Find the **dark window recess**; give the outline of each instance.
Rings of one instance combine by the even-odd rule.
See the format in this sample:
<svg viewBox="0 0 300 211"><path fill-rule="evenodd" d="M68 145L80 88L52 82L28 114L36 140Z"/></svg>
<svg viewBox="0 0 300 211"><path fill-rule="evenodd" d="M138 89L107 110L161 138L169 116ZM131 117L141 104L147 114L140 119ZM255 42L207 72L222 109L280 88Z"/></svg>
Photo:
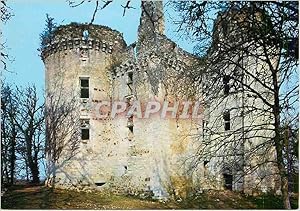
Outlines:
<svg viewBox="0 0 300 211"><path fill-rule="evenodd" d="M223 114L224 124L225 131L230 130L230 113L231 112L227 111Z"/></svg>
<svg viewBox="0 0 300 211"><path fill-rule="evenodd" d="M106 183L104 182L98 182L100 183L95 183L96 186L102 186Z"/></svg>
<svg viewBox="0 0 300 211"><path fill-rule="evenodd" d="M230 129L230 122L225 122L225 131L231 130Z"/></svg>
<svg viewBox="0 0 300 211"><path fill-rule="evenodd" d="M80 79L81 91L81 96L79 97L84 98L89 98L89 79Z"/></svg>
<svg viewBox="0 0 300 211"><path fill-rule="evenodd" d="M89 98L89 90L87 89L81 89L81 98Z"/></svg>
<svg viewBox="0 0 300 211"><path fill-rule="evenodd" d="M88 89L89 85L89 80L87 79L81 79L81 87L87 87Z"/></svg>
<svg viewBox="0 0 300 211"><path fill-rule="evenodd" d="M89 129L81 129L81 139L84 140L89 140Z"/></svg>
<svg viewBox="0 0 300 211"><path fill-rule="evenodd" d="M133 81L133 72L128 72L128 84L131 84Z"/></svg>
<svg viewBox="0 0 300 211"><path fill-rule="evenodd" d="M224 180L224 188L228 190L232 190L233 182L233 176L229 174L223 174Z"/></svg>
<svg viewBox="0 0 300 211"><path fill-rule="evenodd" d="M131 133L132 132L133 134L133 127L134 126L130 125L128 127Z"/></svg>
<svg viewBox="0 0 300 211"><path fill-rule="evenodd" d="M230 76L227 75L223 77L224 90L224 94L227 95L229 94L230 88L229 82L230 80Z"/></svg>
<svg viewBox="0 0 300 211"><path fill-rule="evenodd" d="M223 35L226 36L228 32L228 27L227 22L223 21L222 20L222 25L221 23L223 30Z"/></svg>

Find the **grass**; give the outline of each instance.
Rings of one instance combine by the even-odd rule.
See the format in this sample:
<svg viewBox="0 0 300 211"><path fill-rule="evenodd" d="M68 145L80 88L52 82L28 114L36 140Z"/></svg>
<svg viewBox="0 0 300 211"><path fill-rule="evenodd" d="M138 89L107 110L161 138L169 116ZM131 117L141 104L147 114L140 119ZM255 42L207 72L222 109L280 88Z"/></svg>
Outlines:
<svg viewBox="0 0 300 211"><path fill-rule="evenodd" d="M161 203L157 201L152 201L139 199L128 196L124 196L111 194L107 193L95 192L90 193L73 191L67 190L60 190L58 189L54 190L41 186L14 186L7 191L1 199L1 208L6 209L175 209L174 205Z"/></svg>
<svg viewBox="0 0 300 211"><path fill-rule="evenodd" d="M8 190L1 199L1 208L6 209L272 209L283 209L282 203L280 198L276 196L267 195L255 197L251 196L246 196L242 194L229 191L208 191L203 193L198 196L189 198L181 202L170 201L166 203L153 200L143 200L135 197L118 195L107 193L95 192L89 193L66 190L54 190L41 186L23 185L19 185L8 188ZM293 197L292 206L294 209L298 207L298 195Z"/></svg>
<svg viewBox="0 0 300 211"><path fill-rule="evenodd" d="M218 191L210 190L196 197L191 198L186 200L181 206L186 209L284 209L283 205L282 200L279 196L269 195L255 196L246 196L245 194L229 191ZM291 203L292 209L298 209L298 194L291 197Z"/></svg>
<svg viewBox="0 0 300 211"><path fill-rule="evenodd" d="M284 209L283 203L281 198L279 197L281 196L267 195L262 195L260 196L255 196L257 197L249 196L247 198L248 200L255 204L256 204L257 209ZM290 197L291 207L293 209L297 209L298 207L298 194Z"/></svg>

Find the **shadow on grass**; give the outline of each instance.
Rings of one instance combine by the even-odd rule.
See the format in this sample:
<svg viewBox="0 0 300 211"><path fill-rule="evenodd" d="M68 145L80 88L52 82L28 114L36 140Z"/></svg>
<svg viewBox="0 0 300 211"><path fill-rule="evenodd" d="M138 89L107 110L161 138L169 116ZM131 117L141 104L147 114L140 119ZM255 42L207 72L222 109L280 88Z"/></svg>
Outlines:
<svg viewBox="0 0 300 211"><path fill-rule="evenodd" d="M73 191L69 190L50 189L42 186L31 187L25 186L16 186L9 189L4 195L1 199L2 208L7 209L160 209L177 208L159 202L157 201L143 200L135 198L128 196L123 196L106 193L94 192L90 193Z"/></svg>
<svg viewBox="0 0 300 211"><path fill-rule="evenodd" d="M90 193L73 191L69 190L50 189L43 186L30 186L15 186L10 188L1 199L2 208L7 209L283 209L282 201L280 197L271 195L264 195L255 197L251 196L246 196L243 194L230 191L214 191L210 190L198 195L179 202L174 202L170 201L166 203L161 203L154 200L143 200L135 197L118 195L108 193L94 192ZM291 197L292 207L294 209L298 208L298 194Z"/></svg>

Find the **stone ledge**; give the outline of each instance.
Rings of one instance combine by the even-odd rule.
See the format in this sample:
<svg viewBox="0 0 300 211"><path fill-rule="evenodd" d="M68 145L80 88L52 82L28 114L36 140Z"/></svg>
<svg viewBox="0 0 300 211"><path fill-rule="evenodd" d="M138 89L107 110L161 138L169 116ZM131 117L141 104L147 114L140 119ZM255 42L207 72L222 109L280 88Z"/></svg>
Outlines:
<svg viewBox="0 0 300 211"><path fill-rule="evenodd" d="M90 39L84 39L84 37L80 37L82 38L74 38L66 40L67 39L62 39L53 43L47 45L45 49L42 51L41 56L44 61L48 56L57 52L69 50L79 49L80 50L92 50L101 51L105 53L112 54L114 51L114 46L115 42L110 42L102 40L89 38Z"/></svg>

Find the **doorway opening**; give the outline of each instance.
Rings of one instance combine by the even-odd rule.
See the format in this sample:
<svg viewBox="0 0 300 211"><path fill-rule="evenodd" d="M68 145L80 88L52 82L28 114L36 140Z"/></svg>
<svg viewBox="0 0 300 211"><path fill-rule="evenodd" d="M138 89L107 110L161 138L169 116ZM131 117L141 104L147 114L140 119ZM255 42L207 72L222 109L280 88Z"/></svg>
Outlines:
<svg viewBox="0 0 300 211"><path fill-rule="evenodd" d="M229 174L223 174L224 182L224 188L228 190L232 190L233 184L233 175Z"/></svg>

